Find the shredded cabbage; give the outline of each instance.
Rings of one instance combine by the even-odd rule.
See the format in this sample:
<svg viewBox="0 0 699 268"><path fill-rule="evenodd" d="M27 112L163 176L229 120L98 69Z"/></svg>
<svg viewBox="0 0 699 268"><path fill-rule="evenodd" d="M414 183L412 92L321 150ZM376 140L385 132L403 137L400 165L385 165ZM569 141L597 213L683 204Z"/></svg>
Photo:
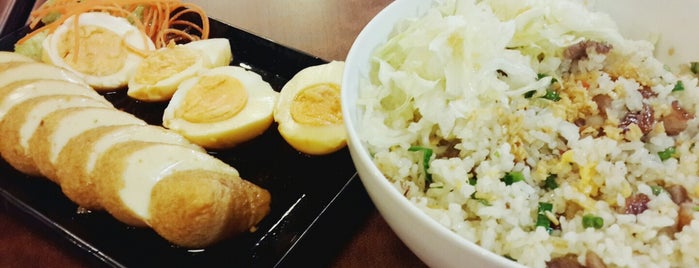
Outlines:
<svg viewBox="0 0 699 268"><path fill-rule="evenodd" d="M433 135L449 138L454 127L475 116L490 104L507 105L510 101L509 97L536 90L538 95L543 95L552 78L537 79L537 74L547 74L556 80L564 48L576 43L584 38L604 40L614 45L623 43L623 37L618 33L616 25L608 16L582 9L575 2L551 0L446 0L437 2L423 17L407 19L397 24L393 33L387 41L375 51L370 74L369 86L365 86L360 98L374 98L380 100L377 107L369 108L363 119L373 126L364 129L376 129L372 122L382 124L397 131L394 138L401 137L395 142L404 147L423 144ZM383 135L364 134L369 145L377 145L383 142L370 137L385 137L385 131ZM371 112L374 108L387 113L382 122L375 122L377 114ZM446 107L446 109L434 109L430 107Z"/></svg>

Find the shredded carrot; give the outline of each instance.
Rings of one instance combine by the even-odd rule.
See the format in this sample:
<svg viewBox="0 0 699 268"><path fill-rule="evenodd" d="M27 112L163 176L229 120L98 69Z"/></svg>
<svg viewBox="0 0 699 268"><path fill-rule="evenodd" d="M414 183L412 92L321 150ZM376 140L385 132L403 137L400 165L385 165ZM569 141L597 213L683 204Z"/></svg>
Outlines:
<svg viewBox="0 0 699 268"><path fill-rule="evenodd" d="M157 48L165 47L172 42L182 42L207 39L209 34L209 22L206 13L199 6L189 3L184 3L179 0L56 0L43 5L31 13L29 27L33 30L16 43L21 44L38 33L46 30L49 34L69 18L75 16L74 24L77 31L79 15L88 12L105 12L115 16L126 18L152 40ZM56 14L60 15L57 20L37 28L46 16L55 16ZM189 21L182 16L190 13L198 17L200 21ZM79 35L75 36L75 49L79 48ZM142 12L140 16L135 15L140 8Z"/></svg>

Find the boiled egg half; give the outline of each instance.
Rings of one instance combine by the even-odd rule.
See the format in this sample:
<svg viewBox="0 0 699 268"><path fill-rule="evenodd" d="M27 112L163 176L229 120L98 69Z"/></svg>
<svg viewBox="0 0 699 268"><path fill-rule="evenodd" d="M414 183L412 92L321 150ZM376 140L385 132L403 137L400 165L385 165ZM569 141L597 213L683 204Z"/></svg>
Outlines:
<svg viewBox="0 0 699 268"><path fill-rule="evenodd" d="M196 75L200 72L206 69L230 65L232 58L232 54L230 44L227 38L213 38L194 41L184 44L162 48L147 57L138 67L134 75L129 81L127 94L131 97L139 100L151 102L164 101L171 99L174 93L181 82Z"/></svg>
<svg viewBox="0 0 699 268"><path fill-rule="evenodd" d="M136 27L123 18L117 17L101 12L90 12L79 15L77 22L77 33L75 28L76 16L69 18L44 40L42 44L43 50L42 60L46 62L69 70L79 75L91 86L97 90L111 90L125 87L129 79L133 74L146 53L155 49L153 42Z"/></svg>
<svg viewBox="0 0 699 268"><path fill-rule="evenodd" d="M220 149L229 148L254 138L258 136L268 129L273 122L273 111L278 98L278 94L260 75L237 66L224 66L207 70L182 82L170 101L164 112L162 125L179 133L194 143L208 149Z"/></svg>
<svg viewBox="0 0 699 268"><path fill-rule="evenodd" d="M332 153L346 146L346 133L343 123L340 101L341 82L345 65L343 61L333 61L326 64L308 67L300 71L285 84L280 93L280 97L275 109L274 118L278 125L279 133L292 147L301 152L312 155L320 155Z"/></svg>

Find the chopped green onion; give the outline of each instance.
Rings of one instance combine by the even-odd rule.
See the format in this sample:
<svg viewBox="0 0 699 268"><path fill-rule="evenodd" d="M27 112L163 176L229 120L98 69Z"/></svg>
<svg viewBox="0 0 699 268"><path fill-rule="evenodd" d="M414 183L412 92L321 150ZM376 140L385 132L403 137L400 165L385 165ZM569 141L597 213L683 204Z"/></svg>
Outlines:
<svg viewBox="0 0 699 268"><path fill-rule="evenodd" d="M490 202L488 200L481 198L473 198L485 206L491 206Z"/></svg>
<svg viewBox="0 0 699 268"><path fill-rule="evenodd" d="M599 229L603 227L604 226L604 222L603 218L589 214L585 215L584 215L582 219L582 223L584 228L588 228L593 227L591 228Z"/></svg>
<svg viewBox="0 0 699 268"><path fill-rule="evenodd" d="M506 185L510 185L516 182L518 182L524 180L524 175L520 172L514 171L506 174L505 177L503 177L502 181L505 182Z"/></svg>
<svg viewBox="0 0 699 268"><path fill-rule="evenodd" d="M550 88L547 88L546 93L542 98L554 101L556 101L560 100L560 98L559 93L554 90ZM536 90L532 90L525 93L524 94L524 98L529 98L533 97L536 92ZM541 80L542 78L549 77L549 75L540 73L538 73L537 76L537 80ZM549 87L558 81L557 80L557 79L552 77L550 82Z"/></svg>
<svg viewBox="0 0 699 268"><path fill-rule="evenodd" d="M550 225L551 225L551 221L550 220L546 215L545 213L541 213L537 214L537 219L536 226L539 227L544 227L547 231L547 232L551 233L552 229Z"/></svg>
<svg viewBox="0 0 699 268"><path fill-rule="evenodd" d="M429 148L418 146L412 146L407 150L415 152L422 152L423 156L422 163L423 171L425 175L425 181L428 186L432 181L432 174L428 172L429 168L429 162L432 156L433 152L433 150Z"/></svg>
<svg viewBox="0 0 699 268"><path fill-rule="evenodd" d="M699 74L699 62L690 62L690 71L694 74Z"/></svg>
<svg viewBox="0 0 699 268"><path fill-rule="evenodd" d="M547 89L546 92L546 94L541 98L547 99L553 101L559 101L561 98L558 92L554 91L556 90Z"/></svg>
<svg viewBox="0 0 699 268"><path fill-rule="evenodd" d="M674 156L676 152L676 151L675 147L668 147L668 148L660 152L658 152L658 156L660 157L661 161L664 161Z"/></svg>
<svg viewBox="0 0 699 268"><path fill-rule="evenodd" d="M694 206L693 209L695 211L699 211L699 206Z"/></svg>
<svg viewBox="0 0 699 268"><path fill-rule="evenodd" d="M487 206L491 206L490 202L487 199L481 198L476 197L476 192L473 192L470 197L483 205ZM477 183L477 177L473 176L475 177L469 178L469 184L473 186L475 186Z"/></svg>
<svg viewBox="0 0 699 268"><path fill-rule="evenodd" d="M544 182L543 187L544 189L549 190L557 189L558 185L556 181L557 176L556 174L552 174L548 176L547 177Z"/></svg>
<svg viewBox="0 0 699 268"><path fill-rule="evenodd" d="M546 214L546 211L551 212L553 208L553 204L551 203L543 202L539 202L539 205L537 215L537 219L536 226L539 227L539 226L543 227L548 231L546 232L551 233L553 229L551 226L551 221Z"/></svg>
<svg viewBox="0 0 699 268"><path fill-rule="evenodd" d="M470 197L473 199L486 206L490 206L491 205L489 201L487 199L481 198L476 197L476 192L473 192Z"/></svg>
<svg viewBox="0 0 699 268"><path fill-rule="evenodd" d="M537 80L539 80L546 77L548 77L551 75L540 73L538 73L537 76ZM551 84L556 83L557 81L557 79L552 77L551 80Z"/></svg>
<svg viewBox="0 0 699 268"><path fill-rule="evenodd" d="M680 80L679 79L672 90L673 92L678 91L683 91L685 88L683 82Z"/></svg>
<svg viewBox="0 0 699 268"><path fill-rule="evenodd" d="M533 96L536 92L536 90L532 90L530 91L529 91L525 93L524 94L523 96L528 99L532 97L533 97Z"/></svg>
<svg viewBox="0 0 699 268"><path fill-rule="evenodd" d="M539 202L538 213L543 213L547 211L552 211L553 209L553 204L551 203L543 202Z"/></svg>
<svg viewBox="0 0 699 268"><path fill-rule="evenodd" d="M664 190L661 186L653 185L655 186L651 186L652 193L656 196L663 192Z"/></svg>

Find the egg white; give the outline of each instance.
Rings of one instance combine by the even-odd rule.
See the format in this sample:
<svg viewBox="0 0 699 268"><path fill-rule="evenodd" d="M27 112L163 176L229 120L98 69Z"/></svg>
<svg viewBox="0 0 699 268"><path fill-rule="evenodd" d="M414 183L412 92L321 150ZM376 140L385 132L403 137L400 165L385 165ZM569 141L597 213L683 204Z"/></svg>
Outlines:
<svg viewBox="0 0 699 268"><path fill-rule="evenodd" d="M223 38L209 38L211 39L198 40L187 43L181 45L181 47L200 50L204 54L205 58L205 64L208 68L212 68L229 65L233 57L229 39Z"/></svg>
<svg viewBox="0 0 699 268"><path fill-rule="evenodd" d="M123 65L119 70L111 74L103 75L95 75L90 73L78 71L66 61L72 59L65 59L59 53L58 49L64 36L74 28L75 17L69 18L44 40L43 45L43 55L42 60L52 64L69 70L77 74L82 78L91 86L97 90L111 90L124 87L142 60L142 56L129 49ZM90 12L79 15L78 22L81 27L90 26L98 27L104 30L111 31L122 39L124 44L136 49L146 51L155 49L153 42L136 27L129 23L126 19L99 12Z"/></svg>
<svg viewBox="0 0 699 268"><path fill-rule="evenodd" d="M183 146L173 144L157 143L150 143L144 142L142 148L122 157L123 161L128 164L124 165L122 179L124 186L118 193L123 205L147 223L150 218L150 206L152 189L161 180L174 173L189 170L208 170L222 173L235 177L239 176L238 171L232 167L206 153ZM103 158L110 157L107 153ZM112 207L107 207L108 212ZM137 140L134 144L139 145Z"/></svg>
<svg viewBox="0 0 699 268"><path fill-rule="evenodd" d="M146 58L139 66L135 73L128 82L128 90L127 94L131 97L139 100L153 102L170 100L181 82L196 75L205 69L229 65L232 59L232 54L229 39L219 38L199 40L184 44L171 47L162 48ZM166 65L172 68L178 67L182 70L171 74L161 74L162 79L155 81L142 82L141 76L148 75L162 70L154 70L148 65L153 66ZM187 57L192 57L194 62L186 66L177 66L185 63L181 61L181 57L165 55L175 55L175 53L181 53Z"/></svg>
<svg viewBox="0 0 699 268"><path fill-rule="evenodd" d="M83 79L76 74L63 68L41 62L8 62L6 63L0 63L0 88L5 87L14 83L19 83L23 81L41 79L51 79L62 80L90 87Z"/></svg>
<svg viewBox="0 0 699 268"><path fill-rule="evenodd" d="M260 75L237 66L224 66L210 69L181 83L164 112L162 125L179 133L194 143L209 149L218 149L229 148L252 139L260 135L270 127L273 122L273 111L279 95ZM192 122L176 116L177 110L181 109L186 96L199 81L215 75L225 75L236 79L241 82L248 96L247 103L238 113L231 117L220 121L212 122ZM205 111L212 107L200 107Z"/></svg>
<svg viewBox="0 0 699 268"><path fill-rule="evenodd" d="M35 62L35 60L27 56L18 53L7 51L0 51L0 64L4 63L15 62Z"/></svg>
<svg viewBox="0 0 699 268"><path fill-rule="evenodd" d="M300 71L285 84L281 90L279 99L274 112L274 118L278 125L278 129L281 135L292 147L301 152L312 155L320 155L332 153L346 146L347 135L342 121L332 124L315 125L303 123L295 120L291 112L292 106L296 97L305 89L311 86L325 83L340 87L344 68L344 62L340 61L333 61L329 63L308 67Z"/></svg>

